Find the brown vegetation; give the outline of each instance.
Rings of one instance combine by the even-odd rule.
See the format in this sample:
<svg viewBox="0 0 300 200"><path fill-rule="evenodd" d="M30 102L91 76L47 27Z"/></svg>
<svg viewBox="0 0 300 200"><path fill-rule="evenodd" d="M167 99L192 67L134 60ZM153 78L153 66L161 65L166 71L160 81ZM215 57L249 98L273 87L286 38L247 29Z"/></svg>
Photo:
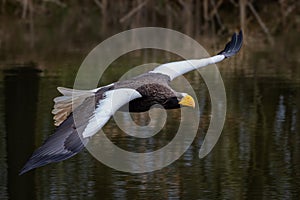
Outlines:
<svg viewBox="0 0 300 200"><path fill-rule="evenodd" d="M285 28L295 26L300 13L296 9L299 3L297 0L269 0L265 1L243 0L151 0L134 0L130 1L118 0L113 1L103 0L74 1L66 0L12 0L10 1L2 0L1 9L1 14L4 15L19 17L25 20L32 20L44 16L49 16L48 20L54 20L53 17L59 13L62 16L69 12L75 12L82 17L86 17L86 13L91 13L98 14L101 21L101 28L103 32L107 31L108 27L121 27L125 29L143 26L162 26L168 28L177 29L187 34L194 36L198 34L211 33L219 33L226 30L240 27L244 29L250 24L255 26L258 25L265 34L270 38L270 27L272 32L280 31Z"/></svg>
<svg viewBox="0 0 300 200"><path fill-rule="evenodd" d="M244 29L245 43L254 43L261 44L261 41L266 41L272 45L276 36L283 33L293 31L299 32L300 28L300 22L299 1L295 0L268 0L264 1L252 0L129 0L116 0L112 1L104 0L11 0L2 0L0 7L0 51L12 52L8 56L24 51L27 52L27 46L39 53L43 49L47 49L46 55L51 49L57 52L61 47L64 53L64 48L73 51L80 49L90 48L104 39L112 35L128 29L147 26L156 26L174 29L189 35L199 40L200 35L203 42L206 37L213 38L217 35L224 35L228 38L235 30ZM0 53L0 58L5 60L5 56Z"/></svg>

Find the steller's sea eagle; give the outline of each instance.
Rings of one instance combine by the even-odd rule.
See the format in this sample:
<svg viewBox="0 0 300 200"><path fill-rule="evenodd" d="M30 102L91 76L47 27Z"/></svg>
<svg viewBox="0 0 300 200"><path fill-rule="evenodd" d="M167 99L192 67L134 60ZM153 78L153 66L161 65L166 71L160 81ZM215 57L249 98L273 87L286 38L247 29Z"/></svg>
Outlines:
<svg viewBox="0 0 300 200"><path fill-rule="evenodd" d="M55 133L48 137L41 147L36 150L27 162L20 172L20 175L35 168L43 166L50 163L57 162L70 158L80 152L84 147L92 136L98 132L107 122L115 112L129 103L129 112L141 112L148 111L154 104L159 104L166 109L175 109L184 106L195 107L194 99L188 94L174 91L169 85L170 81L177 77L195 69L219 62L236 54L241 48L243 39L242 30L237 34L235 33L232 37L231 41L227 43L225 49L216 55L211 57L201 59L187 60L163 64L157 67L153 70L128 80L116 82L109 85L91 90L77 90L60 87L58 87L58 91L64 96L55 97L54 101L55 103L53 111L56 128Z"/></svg>

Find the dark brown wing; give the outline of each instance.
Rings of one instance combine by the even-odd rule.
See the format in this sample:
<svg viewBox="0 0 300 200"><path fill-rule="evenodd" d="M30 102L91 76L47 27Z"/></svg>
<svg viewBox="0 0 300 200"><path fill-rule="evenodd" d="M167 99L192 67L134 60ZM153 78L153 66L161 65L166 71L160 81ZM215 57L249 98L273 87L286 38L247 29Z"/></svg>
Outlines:
<svg viewBox="0 0 300 200"><path fill-rule="evenodd" d="M82 138L81 134L88 123L90 117L95 109L96 103L97 102L104 98L104 93L109 90L113 89L113 87L102 87L93 97L89 97L77 108L67 118L67 119L60 124L55 131L55 133L48 137L41 147L36 150L27 162L20 172L20 175L33 169L39 167L43 166L50 163L62 161L71 157L75 155L81 151L87 143L89 139L87 138ZM77 118L74 121L74 116Z"/></svg>

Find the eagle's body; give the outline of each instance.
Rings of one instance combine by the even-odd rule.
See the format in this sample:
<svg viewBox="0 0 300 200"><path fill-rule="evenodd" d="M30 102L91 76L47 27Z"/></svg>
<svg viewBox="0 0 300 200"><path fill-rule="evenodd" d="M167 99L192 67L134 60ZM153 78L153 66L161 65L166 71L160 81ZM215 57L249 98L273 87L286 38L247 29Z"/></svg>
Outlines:
<svg viewBox="0 0 300 200"><path fill-rule="evenodd" d="M53 111L55 123L57 127L54 134L49 137L40 148L36 150L20 172L22 174L30 170L50 163L62 161L75 155L82 150L88 142L90 137L97 133L117 110L129 110L131 112L144 112L149 110L152 106L159 105L166 109L175 109L184 106L195 107L195 103L192 97L187 94L174 91L169 85L170 81L183 74L200 67L219 62L236 54L242 46L242 31L238 34L234 34L231 41L226 45L225 49L215 56L207 58L195 60L190 60L167 63L159 66L152 71L143 74L128 80L116 82L109 85L91 90L76 90L58 87L58 90L64 95L54 99L55 104Z"/></svg>
<svg viewBox="0 0 300 200"><path fill-rule="evenodd" d="M153 106L157 104L161 105L166 109L172 109L179 108L178 99L178 95L180 98L180 94L175 91L169 86L170 80L168 76L161 74L155 74L155 76L150 72L140 75L129 80L125 80L114 84L114 88L118 89L119 88L130 88L135 90L139 92L142 96L142 97L133 100L129 102L129 112L144 112L149 110ZM121 110L126 110L126 108L122 108Z"/></svg>

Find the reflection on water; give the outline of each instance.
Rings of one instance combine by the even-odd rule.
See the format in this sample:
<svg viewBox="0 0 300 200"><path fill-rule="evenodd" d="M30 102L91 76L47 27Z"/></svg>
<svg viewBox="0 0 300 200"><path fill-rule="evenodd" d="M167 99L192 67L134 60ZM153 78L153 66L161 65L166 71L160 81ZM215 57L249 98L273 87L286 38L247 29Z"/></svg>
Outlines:
<svg viewBox="0 0 300 200"><path fill-rule="evenodd" d="M52 100L57 94L56 87L60 85L69 86L72 82L66 81L66 76L70 81L74 76L74 68L55 69L41 73L29 67L22 67L8 66L6 70L1 72L0 89L4 95L0 96L0 196L2 200L9 197L13 199L100 199L169 199L181 197L188 199L263 199L296 199L300 194L300 127L299 106L300 100L300 78L289 79L289 74L264 73L262 77L254 73L232 72L222 71L227 94L227 116L224 129L220 139L211 153L201 161L198 157L198 153L210 120L210 100L205 85L198 74L192 72L186 76L199 96L201 119L198 134L190 148L174 163L160 170L151 173L135 174L120 172L112 169L102 164L95 159L86 151L66 161L41 168L22 176L17 175L22 166L35 148L39 146L46 137L53 132L51 109L53 105ZM168 122L161 132L153 137L146 139L137 139L122 132L115 124L113 120L105 127L106 132L111 141L120 147L130 151L142 152L155 150L167 144L173 139L178 127L180 112L175 110L168 112ZM147 123L148 118L142 115L134 115L139 124ZM115 75L106 78L107 83L115 79ZM252 65L255 60L243 65ZM226 64L220 64L223 70ZM233 64L232 60L226 62Z"/></svg>
<svg viewBox="0 0 300 200"><path fill-rule="evenodd" d="M14 199L27 198L34 198L34 193L31 189L31 185L34 183L33 176L29 175L27 179L19 179L18 174L18 169L21 164L22 166L22 160L26 158L34 148L33 144L34 140L34 134L36 114L36 105L38 93L39 80L38 71L30 66L23 66L10 69L4 71L4 82L5 106L3 111L5 114L5 135L7 155L7 161L8 169L7 167L8 187L9 197Z"/></svg>

